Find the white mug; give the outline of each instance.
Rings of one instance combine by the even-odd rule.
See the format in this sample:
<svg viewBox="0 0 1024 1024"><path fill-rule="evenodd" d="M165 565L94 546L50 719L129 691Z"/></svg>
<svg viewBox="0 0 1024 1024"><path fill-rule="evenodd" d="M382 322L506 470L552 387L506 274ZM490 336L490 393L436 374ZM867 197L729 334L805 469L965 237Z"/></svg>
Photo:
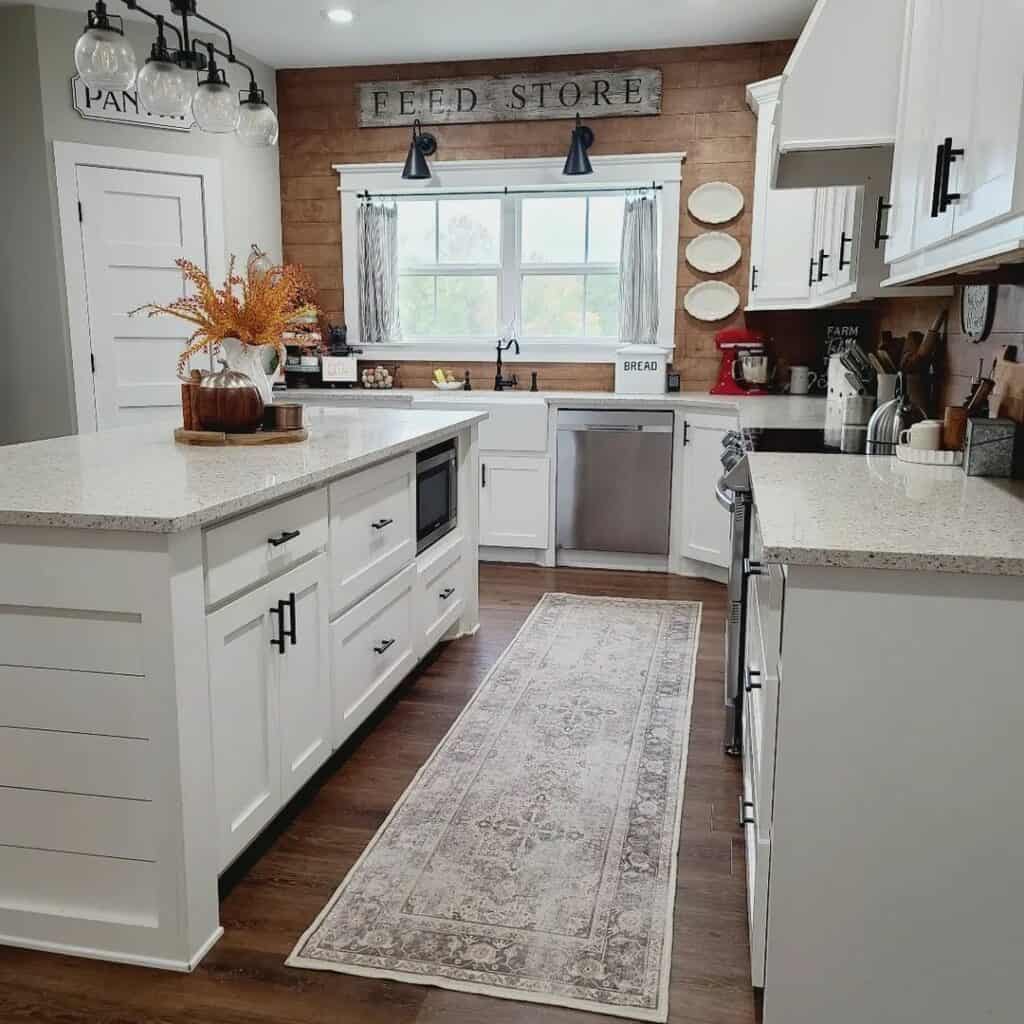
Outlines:
<svg viewBox="0 0 1024 1024"><path fill-rule="evenodd" d="M907 445L912 448L918 450L936 451L941 449L942 430L943 426L942 421L936 420L925 420L912 425L909 429L902 430L899 436L899 445Z"/></svg>
<svg viewBox="0 0 1024 1024"><path fill-rule="evenodd" d="M790 395L807 395L817 383L818 375L814 373L806 366L792 366L790 369Z"/></svg>

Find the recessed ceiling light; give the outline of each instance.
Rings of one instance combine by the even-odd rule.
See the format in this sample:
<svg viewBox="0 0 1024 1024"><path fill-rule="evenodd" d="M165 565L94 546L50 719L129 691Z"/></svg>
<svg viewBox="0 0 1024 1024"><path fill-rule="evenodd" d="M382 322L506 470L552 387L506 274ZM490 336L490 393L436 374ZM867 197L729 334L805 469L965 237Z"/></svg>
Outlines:
<svg viewBox="0 0 1024 1024"><path fill-rule="evenodd" d="M324 13L325 17L330 21L337 24L349 24L354 21L355 16L353 10L346 8L341 7L328 9Z"/></svg>

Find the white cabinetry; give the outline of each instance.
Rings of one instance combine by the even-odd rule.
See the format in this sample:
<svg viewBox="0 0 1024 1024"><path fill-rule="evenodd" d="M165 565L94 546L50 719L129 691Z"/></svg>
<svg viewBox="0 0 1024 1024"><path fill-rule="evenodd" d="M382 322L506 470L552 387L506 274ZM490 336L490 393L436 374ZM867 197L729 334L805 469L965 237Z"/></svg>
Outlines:
<svg viewBox="0 0 1024 1024"><path fill-rule="evenodd" d="M1014 0L977 0L968 13L954 0L908 0L905 30L899 116L891 187L892 199L886 253L893 282L914 281L1002 257L1018 259L1024 230L1024 190L1019 169L1024 168L1024 54L1017 42L1024 31L1024 6Z"/></svg>
<svg viewBox="0 0 1024 1024"><path fill-rule="evenodd" d="M416 652L418 657L425 655L445 634L459 618L465 601L466 569L464 557L464 545L460 534L444 540L428 551L417 561L417 579L415 596L416 616Z"/></svg>
<svg viewBox="0 0 1024 1024"><path fill-rule="evenodd" d="M681 525L677 526L682 532L681 553L684 558L725 568L729 566L730 552L731 516L718 502L715 495L715 485L721 473L722 439L727 431L735 428L736 421L712 414L686 413L683 428L684 433Z"/></svg>
<svg viewBox="0 0 1024 1024"><path fill-rule="evenodd" d="M330 753L330 696L326 642L326 556L321 555L209 615L207 623L219 859L220 868L227 866L273 817Z"/></svg>
<svg viewBox="0 0 1024 1024"><path fill-rule="evenodd" d="M550 492L550 466L548 457L498 456L482 453L480 460L480 544L487 546L542 549L548 547Z"/></svg>

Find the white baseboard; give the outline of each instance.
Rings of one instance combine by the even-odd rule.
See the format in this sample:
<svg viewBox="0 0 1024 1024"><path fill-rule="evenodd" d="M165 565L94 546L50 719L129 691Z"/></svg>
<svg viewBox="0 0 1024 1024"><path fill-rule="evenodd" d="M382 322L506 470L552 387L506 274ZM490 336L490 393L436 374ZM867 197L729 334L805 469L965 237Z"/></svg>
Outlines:
<svg viewBox="0 0 1024 1024"><path fill-rule="evenodd" d="M221 937L225 931L219 926L189 960L175 960L164 958L131 954L123 951L92 948L17 936L0 935L0 945L29 949L50 953L126 964L183 973L189 973L194 970Z"/></svg>
<svg viewBox="0 0 1024 1024"><path fill-rule="evenodd" d="M487 546L480 546L478 550L478 559L482 562L493 562L527 564L542 566L546 564L546 551L542 549L512 548Z"/></svg>

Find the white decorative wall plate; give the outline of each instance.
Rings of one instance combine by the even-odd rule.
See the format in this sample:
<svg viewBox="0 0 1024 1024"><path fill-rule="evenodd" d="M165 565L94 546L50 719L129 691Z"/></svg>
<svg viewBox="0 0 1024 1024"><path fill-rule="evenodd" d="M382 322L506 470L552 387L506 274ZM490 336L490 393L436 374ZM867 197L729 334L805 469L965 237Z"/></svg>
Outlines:
<svg viewBox="0 0 1024 1024"><path fill-rule="evenodd" d="M721 273L732 268L740 261L742 253L740 243L733 237L723 232L706 232L691 240L685 248L685 260L695 269L704 273Z"/></svg>
<svg viewBox="0 0 1024 1024"><path fill-rule="evenodd" d="M735 186L725 181L707 182L695 189L689 196L687 205L689 211L694 218L705 223L714 224L721 224L733 219L741 213L744 207L743 193Z"/></svg>
<svg viewBox="0 0 1024 1024"><path fill-rule="evenodd" d="M725 319L737 310L740 303L740 296L737 290L727 283L716 281L707 281L690 288L684 296L683 307L692 316L702 321L711 322Z"/></svg>

